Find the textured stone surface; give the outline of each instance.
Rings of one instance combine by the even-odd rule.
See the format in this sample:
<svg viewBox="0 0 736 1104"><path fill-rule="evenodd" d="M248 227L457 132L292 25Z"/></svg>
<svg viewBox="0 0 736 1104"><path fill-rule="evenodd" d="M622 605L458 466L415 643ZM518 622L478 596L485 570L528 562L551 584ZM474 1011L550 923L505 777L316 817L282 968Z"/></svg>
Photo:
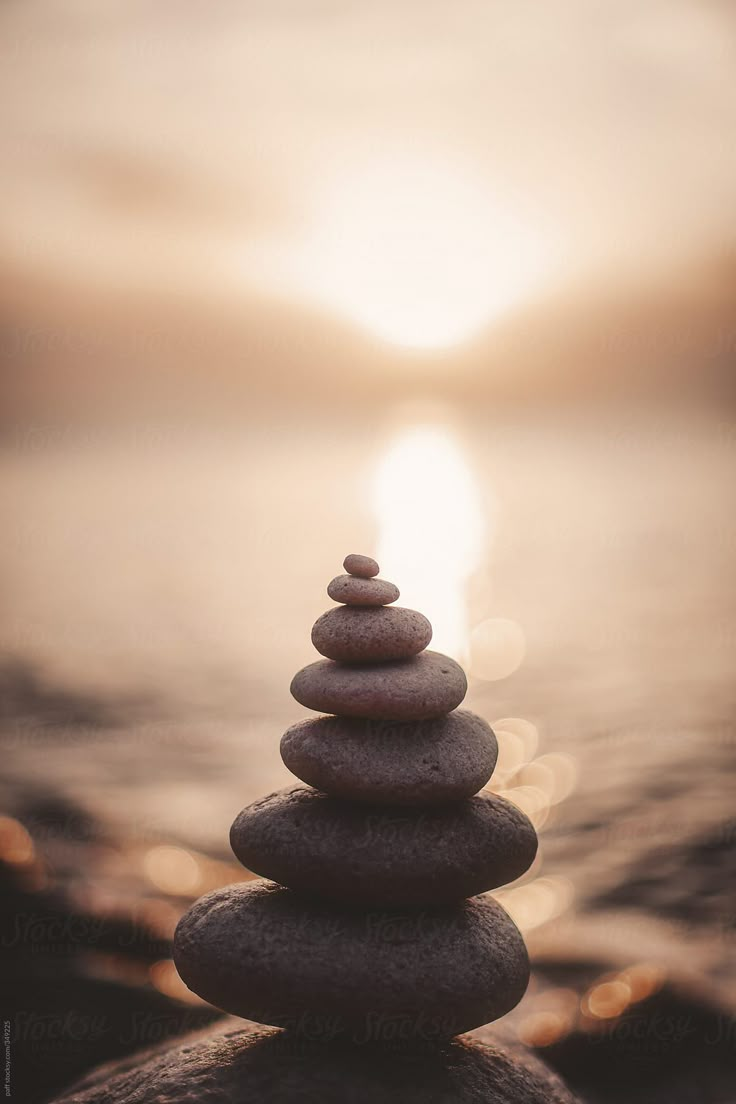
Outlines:
<svg viewBox="0 0 736 1104"><path fill-rule="evenodd" d="M400 595L399 589L392 583L382 579L372 578L360 578L346 574L334 578L328 586L327 593L334 601L350 605L363 606L380 606L387 605L396 601Z"/></svg>
<svg viewBox="0 0 736 1104"><path fill-rule="evenodd" d="M291 684L291 693L300 704L320 712L367 718L409 721L435 717L453 710L464 698L467 688L465 675L461 667L450 658L432 651L426 651L408 660L360 665L343 665L330 660L321 660L307 666L295 675Z"/></svg>
<svg viewBox="0 0 736 1104"><path fill-rule="evenodd" d="M377 561L370 557L359 554L349 554L343 562L343 567L348 574L358 577L365 578L371 578L379 574L380 569Z"/></svg>
<svg viewBox="0 0 736 1104"><path fill-rule="evenodd" d="M370 662L409 658L424 650L431 640L432 628L428 619L416 611L394 606L368 608L352 606L339 606L325 612L314 624L311 635L312 643L322 655L334 660L346 662Z"/></svg>
<svg viewBox="0 0 736 1104"><path fill-rule="evenodd" d="M311 718L291 726L281 738L281 756L287 768L306 783L335 796L354 801L404 805L425 805L440 804L472 796L489 781L499 753L491 727L482 718L467 710L455 710L447 715L424 721L406 723L331 716Z"/></svg>
<svg viewBox="0 0 736 1104"><path fill-rule="evenodd" d="M442 909L401 910L374 909L364 912L323 904L266 881L224 887L198 900L178 923L174 945L174 958L181 977L194 992L221 1009L266 1024L324 1036L343 1035L357 1041L370 1041L379 1024L399 1023L407 1039L451 1037L502 1016L520 1001L528 981L528 958L521 935L501 906L490 897L476 898Z"/></svg>
<svg viewBox="0 0 736 1104"><path fill-rule="evenodd" d="M386 1024L384 1045L359 1046L294 1039L289 1033L268 1028L236 1027L228 1019L226 1029L189 1037L95 1070L64 1095L57 1104L188 1104L195 1101L213 1104L575 1104L575 1100L556 1075L526 1050L456 1039L433 1048L396 1050L396 1036Z"/></svg>
<svg viewBox="0 0 736 1104"><path fill-rule="evenodd" d="M263 798L243 809L233 824L229 838L236 857L247 869L291 888L341 902L370 906L413 907L452 903L511 882L529 869L537 850L536 832L524 812L495 794L483 794L461 802L425 810L351 804L298 785Z"/></svg>

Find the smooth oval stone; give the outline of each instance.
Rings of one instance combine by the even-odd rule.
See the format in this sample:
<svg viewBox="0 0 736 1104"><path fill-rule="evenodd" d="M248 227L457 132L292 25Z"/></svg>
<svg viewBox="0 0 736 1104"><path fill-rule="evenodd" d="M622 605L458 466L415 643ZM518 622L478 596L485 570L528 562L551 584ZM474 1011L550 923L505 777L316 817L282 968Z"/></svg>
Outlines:
<svg viewBox="0 0 736 1104"><path fill-rule="evenodd" d="M405 806L441 804L473 796L488 782L495 767L498 751L496 739L490 727L482 718L467 710L455 710L447 715L424 721L406 723L331 716L306 719L290 727L281 738L281 756L288 769L304 782L331 795L353 801L392 804Z"/></svg>
<svg viewBox="0 0 736 1104"><path fill-rule="evenodd" d="M293 678L290 689L293 696L303 706L320 712L374 719L413 721L439 716L456 708L466 695L467 683L463 670L453 659L432 651L427 651L407 660L359 665L343 665L331 660L317 661L300 670Z"/></svg>
<svg viewBox="0 0 736 1104"><path fill-rule="evenodd" d="M392 583L382 579L372 578L361 578L348 574L335 577L327 587L328 596L337 602L355 606L382 606L390 604L396 601L400 595L399 589Z"/></svg>
<svg viewBox="0 0 736 1104"><path fill-rule="evenodd" d="M387 606L368 608L349 606L338 606L327 611L314 624L311 635L312 643L321 654L331 659L346 662L372 662L408 658L424 650L431 640L432 628L427 618L419 612L401 607Z"/></svg>
<svg viewBox="0 0 736 1104"><path fill-rule="evenodd" d="M244 808L231 826L230 841L234 854L247 869L290 888L337 901L369 906L413 907L451 903L498 887L516 879L530 867L537 852L537 837L531 822L516 806L490 792L445 806L419 810L353 804L322 794L309 787L298 786L275 793Z"/></svg>
<svg viewBox="0 0 736 1104"><path fill-rule="evenodd" d="M175 933L174 958L178 972L189 988L217 1008L263 1023L295 1029L306 1019L329 1036L347 1035L358 1041L369 1041L381 1019L401 1019L409 1038L448 1037L487 1023L505 1014L521 1000L529 979L529 963L523 939L506 911L491 897L474 898L444 909L362 911L318 902L266 881L224 887L199 899L181 919Z"/></svg>
<svg viewBox="0 0 736 1104"><path fill-rule="evenodd" d="M56 1099L56 1104L178 1104L194 1101L213 1104L405 1104L577 1104L556 1075L520 1043L477 1041L471 1037L435 1042L428 1030L428 1045L403 1047L404 1024L400 1019L376 1020L369 1044L311 1039L308 1019L296 1039L293 1032L256 1026L227 1016L205 1032L189 1034L96 1068ZM152 1018L153 1029L171 1027L172 1015Z"/></svg>
<svg viewBox="0 0 736 1104"><path fill-rule="evenodd" d="M371 578L379 574L380 569L377 561L370 557L358 554L349 554L343 562L343 566L346 572L353 576L364 578Z"/></svg>

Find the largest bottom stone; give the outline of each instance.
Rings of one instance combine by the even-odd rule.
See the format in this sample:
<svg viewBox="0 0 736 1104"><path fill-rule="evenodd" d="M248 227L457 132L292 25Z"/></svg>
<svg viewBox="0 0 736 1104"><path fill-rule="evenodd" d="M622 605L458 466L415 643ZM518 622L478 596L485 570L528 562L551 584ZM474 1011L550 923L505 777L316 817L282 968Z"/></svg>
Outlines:
<svg viewBox="0 0 736 1104"><path fill-rule="evenodd" d="M406 1039L448 1038L499 1018L517 1004L526 989L530 969L522 936L504 910L491 898L477 897L443 909L355 911L328 906L266 881L224 887L198 900L178 924L174 955L178 971L188 987L212 1004L235 1015L319 1037L348 1036L357 1042L369 1042L391 1031Z"/></svg>
<svg viewBox="0 0 736 1104"><path fill-rule="evenodd" d="M416 1052L294 1040L288 1033L266 1029L246 1031L228 1028L227 1033L190 1037L139 1058L135 1056L97 1070L71 1089L58 1104L204 1104L347 1104L483 1104L575 1104L575 1100L552 1072L527 1053L457 1040Z"/></svg>

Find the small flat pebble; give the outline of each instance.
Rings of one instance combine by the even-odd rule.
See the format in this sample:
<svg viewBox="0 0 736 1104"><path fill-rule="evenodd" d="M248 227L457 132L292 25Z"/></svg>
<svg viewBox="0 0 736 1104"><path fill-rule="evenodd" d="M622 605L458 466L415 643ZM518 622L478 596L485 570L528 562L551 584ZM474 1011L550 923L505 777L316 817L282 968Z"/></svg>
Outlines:
<svg viewBox="0 0 736 1104"><path fill-rule="evenodd" d="M325 795L307 786L294 786L257 801L243 809L231 827L230 840L234 854L247 869L290 888L345 904L384 907L417 907L450 904L514 881L530 867L537 852L537 837L531 822L519 808L491 792L439 807L420 810L353 804Z"/></svg>
<svg viewBox="0 0 736 1104"><path fill-rule="evenodd" d="M353 801L413 806L439 804L463 799L476 793L490 780L498 754L496 738L487 722L472 712L460 709L434 719L407 723L332 716L311 718L290 726L281 739L281 756L287 768L305 783L334 796Z"/></svg>
<svg viewBox="0 0 736 1104"><path fill-rule="evenodd" d="M382 579L375 578L361 578L348 574L338 576L331 581L327 589L328 596L337 602L354 606L382 606L390 604L396 601L400 595L399 589L392 583Z"/></svg>
<svg viewBox="0 0 736 1104"><path fill-rule="evenodd" d="M368 912L322 903L272 883L260 881L223 887L199 899L179 921L174 940L174 961L182 979L193 992L220 1009L266 1024L298 1030L303 1023L331 1037L342 1035L363 1043L375 1038L380 1025L392 1020L403 1023L406 1038L432 1039L456 1035L499 1018L516 1005L523 995L529 979L529 961L521 934L503 908L488 895L463 901L451 907L418 910L373 909Z"/></svg>
<svg viewBox="0 0 736 1104"><path fill-rule="evenodd" d="M349 554L343 562L343 566L346 572L353 576L364 578L371 578L379 574L380 569L378 563L372 558L367 556L356 554Z"/></svg>
<svg viewBox="0 0 736 1104"><path fill-rule="evenodd" d="M346 605L330 609L317 620L312 630L312 643L321 654L331 659L346 662L369 662L408 658L422 651L431 641L432 628L428 619L416 611L394 606L364 608Z"/></svg>
<svg viewBox="0 0 736 1104"><path fill-rule="evenodd" d="M451 658L432 651L426 651L410 659L391 662L354 665L341 664L331 660L317 661L300 670L291 681L291 693L298 702L307 708L326 713L375 719L412 721L435 717L453 710L463 699L467 690L467 681L462 668Z"/></svg>

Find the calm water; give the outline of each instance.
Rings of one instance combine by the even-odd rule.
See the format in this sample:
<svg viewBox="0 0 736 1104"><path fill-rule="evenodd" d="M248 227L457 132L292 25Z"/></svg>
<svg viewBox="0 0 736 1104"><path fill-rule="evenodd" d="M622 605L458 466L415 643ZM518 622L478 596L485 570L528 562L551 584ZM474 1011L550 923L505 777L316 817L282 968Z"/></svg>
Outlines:
<svg viewBox="0 0 736 1104"><path fill-rule="evenodd" d="M136 851L164 841L228 862L227 831L242 804L290 780L277 754L280 733L303 713L287 693L291 675L313 657L308 630L328 603L323 589L348 550L374 550L382 536L370 496L372 473L401 427L390 411L384 423L265 424L224 431L142 429L77 437L49 431L16 435L1 458L5 539L0 554L7 587L3 632L7 693L4 791L13 810L32 797L55 795L86 811ZM483 539L480 560L467 586L469 627L489 617L511 620L523 630L526 655L517 670L500 681L472 680L467 703L489 719L524 718L539 730L531 759L559 752L577 776L574 790L557 804L538 809L543 856L530 879L545 878L547 897L519 901L527 924L615 905L686 929L691 942L723 925L724 864L732 863L727 822L732 815L734 598L731 576L736 530L732 491L736 469L735 427L715 416L678 416L649 412L517 419L421 417L452 434L474 486ZM451 488L439 483L416 557L418 566L436 547L463 547L469 521ZM527 767L517 779L531 795L550 778ZM446 583L436 577L438 609Z"/></svg>

